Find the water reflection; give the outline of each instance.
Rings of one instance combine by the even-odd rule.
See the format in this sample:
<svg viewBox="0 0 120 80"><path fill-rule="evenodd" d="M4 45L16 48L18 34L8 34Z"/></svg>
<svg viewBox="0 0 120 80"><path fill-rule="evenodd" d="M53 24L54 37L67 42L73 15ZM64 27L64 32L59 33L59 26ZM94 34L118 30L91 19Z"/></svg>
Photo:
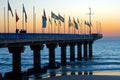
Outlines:
<svg viewBox="0 0 120 80"><path fill-rule="evenodd" d="M61 70L57 71L59 70L49 70L49 73L48 73L41 75L38 74L34 76L34 80L38 80L39 79L52 77L61 76L67 76L70 75L68 76L73 75L93 75L93 72L91 71L80 71L82 72L74 71L67 71L66 69L66 72L65 69L61 69ZM63 70L64 70L65 71L61 71Z"/></svg>

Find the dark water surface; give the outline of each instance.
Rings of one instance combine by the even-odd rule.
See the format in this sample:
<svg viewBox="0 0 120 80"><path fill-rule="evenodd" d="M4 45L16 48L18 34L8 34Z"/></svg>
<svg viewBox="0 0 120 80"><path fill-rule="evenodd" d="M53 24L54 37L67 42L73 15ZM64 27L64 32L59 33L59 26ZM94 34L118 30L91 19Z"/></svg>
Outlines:
<svg viewBox="0 0 120 80"><path fill-rule="evenodd" d="M75 72L76 71L80 72L83 71L120 71L120 38L104 38L100 40L94 42L93 47L93 58L86 61L87 60L84 60L80 62L73 63L69 63L69 66L68 64L67 67L59 69L59 71L55 71L59 73L60 72L69 71L67 72L71 71ZM7 48L0 48L0 73L2 73L2 74L6 72L12 71L12 54L9 53ZM22 71L27 71L28 68L32 68L33 66L33 53L29 46L25 46L25 50L23 54L22 52ZM48 63L48 50L45 45L44 48L41 53L42 61L42 65L45 65L43 64ZM55 51L56 51L56 61L59 62L60 62L60 47L58 46ZM69 62L69 45L67 48L67 61ZM75 53L77 58L77 48L75 50L76 52Z"/></svg>

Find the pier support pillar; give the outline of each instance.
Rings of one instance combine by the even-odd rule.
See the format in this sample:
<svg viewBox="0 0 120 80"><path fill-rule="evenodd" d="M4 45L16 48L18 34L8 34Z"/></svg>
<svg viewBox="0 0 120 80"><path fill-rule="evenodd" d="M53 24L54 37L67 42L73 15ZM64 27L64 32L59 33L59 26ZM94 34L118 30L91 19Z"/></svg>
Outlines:
<svg viewBox="0 0 120 80"><path fill-rule="evenodd" d="M23 47L25 46L21 46L17 47L8 47L9 52L12 53L12 63L13 67L12 65L13 73L17 74L18 72L18 74L21 73L21 53L23 53L25 48Z"/></svg>
<svg viewBox="0 0 120 80"><path fill-rule="evenodd" d="M87 44L89 43L85 42L84 43L84 58L87 58L88 57L87 50Z"/></svg>
<svg viewBox="0 0 120 80"><path fill-rule="evenodd" d="M0 80L2 80L2 74L0 72Z"/></svg>
<svg viewBox="0 0 120 80"><path fill-rule="evenodd" d="M89 44L89 56L91 59L93 55L92 51L92 47L93 41L90 41Z"/></svg>
<svg viewBox="0 0 120 80"><path fill-rule="evenodd" d="M34 59L33 63L34 69L33 67L34 72L37 72L41 70L41 51L43 48L44 47L43 44L40 44L36 45L30 45L31 50L33 50L33 61Z"/></svg>
<svg viewBox="0 0 120 80"><path fill-rule="evenodd" d="M67 62L66 57L66 48L67 44L65 43L59 43L59 45L61 48L61 64L62 66L66 66Z"/></svg>
<svg viewBox="0 0 120 80"><path fill-rule="evenodd" d="M58 44L46 44L47 48L49 48L49 68L52 69L56 68L55 61L55 49L57 45Z"/></svg>
<svg viewBox="0 0 120 80"><path fill-rule="evenodd" d="M69 43L70 47L70 61L75 61L75 43Z"/></svg>
<svg viewBox="0 0 120 80"><path fill-rule="evenodd" d="M77 59L78 61L82 60L82 42L78 42L80 43L77 43Z"/></svg>
<svg viewBox="0 0 120 80"><path fill-rule="evenodd" d="M5 73L5 80L10 80L8 79L13 80L22 80L23 76L23 72L21 70L21 53L23 53L25 48L23 47L25 46L15 46L13 47L8 47L9 54L10 53L12 53L12 72L9 72Z"/></svg>

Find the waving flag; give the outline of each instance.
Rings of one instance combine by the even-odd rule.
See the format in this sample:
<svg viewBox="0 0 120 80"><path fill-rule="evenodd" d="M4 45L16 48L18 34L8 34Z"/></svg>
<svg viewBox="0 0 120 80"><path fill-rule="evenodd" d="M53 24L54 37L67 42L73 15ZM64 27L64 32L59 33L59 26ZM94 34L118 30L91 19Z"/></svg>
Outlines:
<svg viewBox="0 0 120 80"><path fill-rule="evenodd" d="M55 13L51 12L51 17L57 20L59 20L59 18Z"/></svg>
<svg viewBox="0 0 120 80"><path fill-rule="evenodd" d="M27 22L27 14L25 10L24 5L23 6L23 13L25 13L25 22Z"/></svg>
<svg viewBox="0 0 120 80"><path fill-rule="evenodd" d="M43 17L44 15L46 22L47 20L46 14L44 9L43 12L44 14Z"/></svg>
<svg viewBox="0 0 120 80"><path fill-rule="evenodd" d="M47 25L45 16L42 16L42 27L45 28L46 28L46 24Z"/></svg>
<svg viewBox="0 0 120 80"><path fill-rule="evenodd" d="M27 22L27 14L25 14L25 22Z"/></svg>
<svg viewBox="0 0 120 80"><path fill-rule="evenodd" d="M8 3L8 11L10 11L13 17L13 13L11 7L9 3L9 0Z"/></svg>
<svg viewBox="0 0 120 80"><path fill-rule="evenodd" d="M47 19L46 14L44 9L43 11L42 22L42 27L45 28L46 28L47 22L46 24Z"/></svg>
<svg viewBox="0 0 120 80"><path fill-rule="evenodd" d="M90 27L91 25L89 22L85 21L84 20L84 24Z"/></svg>
<svg viewBox="0 0 120 80"><path fill-rule="evenodd" d="M59 19L60 21L64 22L64 18L59 14L58 13Z"/></svg>
<svg viewBox="0 0 120 80"><path fill-rule="evenodd" d="M17 11L16 13L16 22L18 22L19 18L17 14Z"/></svg>
<svg viewBox="0 0 120 80"><path fill-rule="evenodd" d="M73 21L75 25L75 28L78 29L78 25L74 18L73 17Z"/></svg>

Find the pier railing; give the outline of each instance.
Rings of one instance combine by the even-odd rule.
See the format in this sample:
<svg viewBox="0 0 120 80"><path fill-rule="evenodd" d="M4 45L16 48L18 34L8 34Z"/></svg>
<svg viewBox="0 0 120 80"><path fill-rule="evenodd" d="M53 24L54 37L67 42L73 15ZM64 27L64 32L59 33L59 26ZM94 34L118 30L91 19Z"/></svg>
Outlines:
<svg viewBox="0 0 120 80"><path fill-rule="evenodd" d="M85 34L53 34L43 33L45 34L41 33L33 33L35 34L31 33L26 33L28 34L23 33L19 34L13 33L6 34L8 33L0 33L0 47L7 46L12 43L13 44L17 43L18 45L18 43L21 44L21 43L25 45L30 44L34 42L41 43L48 43L53 42L51 43L56 42L64 42L62 41L66 42L67 40L67 42L78 41L93 40L96 40L102 38L102 34L91 34L93 35Z"/></svg>

